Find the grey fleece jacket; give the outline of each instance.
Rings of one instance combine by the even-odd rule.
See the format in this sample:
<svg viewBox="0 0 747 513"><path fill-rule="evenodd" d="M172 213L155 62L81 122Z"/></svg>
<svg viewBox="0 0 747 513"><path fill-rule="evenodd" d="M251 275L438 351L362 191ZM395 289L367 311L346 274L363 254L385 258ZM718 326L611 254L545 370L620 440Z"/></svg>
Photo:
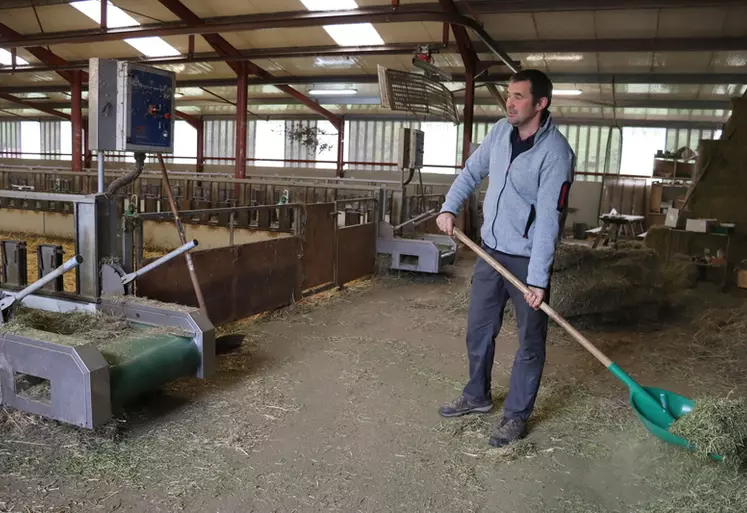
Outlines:
<svg viewBox="0 0 747 513"><path fill-rule="evenodd" d="M458 213L467 199L485 177L489 175L489 183L483 204L484 221L481 230L482 241L486 246L503 253L530 258L528 272L527 285L543 288L548 288L562 216L566 208L575 165L575 155L564 136L558 131L549 115L536 134L532 148L520 154L511 162L511 135L513 128L504 118L494 125L480 146L469 158L447 193L441 212Z"/></svg>

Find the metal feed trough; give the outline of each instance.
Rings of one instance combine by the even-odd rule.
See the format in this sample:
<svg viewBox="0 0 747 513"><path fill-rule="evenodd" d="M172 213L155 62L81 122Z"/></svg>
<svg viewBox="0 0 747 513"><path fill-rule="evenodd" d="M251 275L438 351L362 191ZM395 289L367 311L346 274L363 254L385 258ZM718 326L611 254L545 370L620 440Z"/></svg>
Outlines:
<svg viewBox="0 0 747 513"><path fill-rule="evenodd" d="M58 201L72 204L75 226L75 256L57 267L50 266L51 258L61 262L61 249L38 253L49 257L39 258L39 280L26 287L25 244L3 244L3 260L14 265L4 265L0 296L0 404L85 428L95 428L108 422L118 407L169 382L186 376L209 377L215 370L215 343L214 328L205 314L198 309L136 298L129 293L129 286L134 280L143 279L147 272L195 247L198 241L191 241L139 270L133 270L133 238L129 224L117 215L117 206L104 195L70 195L0 190L0 198L13 198L34 201ZM126 324L128 331L115 342L90 340L84 336L67 335L39 329L13 328L13 320L22 305L29 314L38 311L112 316L111 321ZM64 292L58 280L67 272L76 272L76 292Z"/></svg>
<svg viewBox="0 0 747 513"><path fill-rule="evenodd" d="M427 212L395 227L384 221L380 221L376 246L378 254L385 254L391 257L390 269L420 272L436 274L441 273L446 265L453 265L456 261L457 245L451 238L445 235L425 234L415 235L413 231L409 237L400 237L395 234L407 227L413 227L424 222L433 217L434 212Z"/></svg>

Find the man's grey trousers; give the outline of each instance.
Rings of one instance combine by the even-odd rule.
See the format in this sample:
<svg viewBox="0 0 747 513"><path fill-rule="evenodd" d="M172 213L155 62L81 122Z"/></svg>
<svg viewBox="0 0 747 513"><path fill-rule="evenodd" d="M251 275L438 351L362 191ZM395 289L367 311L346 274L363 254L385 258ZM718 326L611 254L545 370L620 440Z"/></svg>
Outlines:
<svg viewBox="0 0 747 513"><path fill-rule="evenodd" d="M506 418L527 420L533 410L544 367L548 317L542 310L535 310L528 305L523 294L482 259L478 258L472 278L471 297L468 316L467 345L469 361L469 381L464 389L464 395L470 399L482 402L491 397L491 376L495 351L495 340L501 328L505 306L510 297L515 309L518 329L519 347L515 357L511 376L509 393L504 403L504 414ZM520 280L526 284L529 258L504 254L483 246L488 253ZM545 293L544 301L549 301L549 288Z"/></svg>

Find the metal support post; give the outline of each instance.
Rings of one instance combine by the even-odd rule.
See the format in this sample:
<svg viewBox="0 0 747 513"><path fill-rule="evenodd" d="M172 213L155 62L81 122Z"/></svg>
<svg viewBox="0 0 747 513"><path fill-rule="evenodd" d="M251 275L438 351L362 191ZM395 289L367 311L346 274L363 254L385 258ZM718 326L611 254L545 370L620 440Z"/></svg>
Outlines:
<svg viewBox="0 0 747 513"><path fill-rule="evenodd" d="M84 119L82 135L83 137L83 169L90 169L92 157L92 153L89 147L90 141L88 135L87 121L88 120Z"/></svg>
<svg viewBox="0 0 747 513"><path fill-rule="evenodd" d="M100 26L103 31L107 31L107 17L108 5L108 1L100 1Z"/></svg>
<svg viewBox="0 0 747 513"><path fill-rule="evenodd" d="M133 263L134 233L134 221L132 217L125 214L122 218L122 258L121 263L122 269L127 273L132 273L135 269Z"/></svg>
<svg viewBox="0 0 747 513"><path fill-rule="evenodd" d="M246 174L246 156L247 134L247 104L248 100L247 96L248 78L246 64L242 62L237 65L238 78L237 89L236 118L236 136L235 153L236 159L235 178L245 178ZM238 184L235 192L238 192Z"/></svg>
<svg viewBox="0 0 747 513"><path fill-rule="evenodd" d="M466 81L465 88L465 101L463 115L463 123L464 127L463 136L463 141L462 164L464 165L469 157L472 138L474 107L474 95L475 91L474 76L474 66L470 63L465 62Z"/></svg>
<svg viewBox="0 0 747 513"><path fill-rule="evenodd" d="M72 102L71 106L72 136L72 171L78 172L82 171L82 79L80 70L72 70L72 77L73 78L72 85L71 98Z"/></svg>
<svg viewBox="0 0 747 513"><path fill-rule="evenodd" d="M462 164L465 165L470 153L472 138L474 107L474 98L475 88L474 79L475 61L465 61L465 65L466 83L464 113L463 119L464 127ZM464 209L464 223L462 227L463 231L473 237L472 222L472 208L474 204L474 199L471 195L467 200L467 204Z"/></svg>
<svg viewBox="0 0 747 513"><path fill-rule="evenodd" d="M142 267L144 258L144 231L143 222L140 220L138 220L135 225L135 242L134 240L135 248L135 266L138 270Z"/></svg>
<svg viewBox="0 0 747 513"><path fill-rule="evenodd" d="M345 127L345 123L343 118L341 117L339 122L338 131L338 138L337 142L338 146L337 159L337 170L336 175L341 178L344 177L344 153L345 133L344 135Z"/></svg>
<svg viewBox="0 0 747 513"><path fill-rule="evenodd" d="M202 172L204 167L204 120L200 119L196 127L197 146L196 147L196 172Z"/></svg>
<svg viewBox="0 0 747 513"><path fill-rule="evenodd" d="M85 298L94 299L99 296L99 280L98 263L101 257L97 242L97 228L96 203L75 203L74 208L76 243L75 251L83 257L83 264L79 267L76 280L78 293Z"/></svg>
<svg viewBox="0 0 747 513"><path fill-rule="evenodd" d="M236 214L235 212L231 212L230 216L229 227L229 246L234 246L235 241L234 226L235 228L236 218Z"/></svg>
<svg viewBox="0 0 747 513"><path fill-rule="evenodd" d="M97 153L98 178L98 186L97 191L100 195L104 193L105 182L104 163L104 153L101 149Z"/></svg>

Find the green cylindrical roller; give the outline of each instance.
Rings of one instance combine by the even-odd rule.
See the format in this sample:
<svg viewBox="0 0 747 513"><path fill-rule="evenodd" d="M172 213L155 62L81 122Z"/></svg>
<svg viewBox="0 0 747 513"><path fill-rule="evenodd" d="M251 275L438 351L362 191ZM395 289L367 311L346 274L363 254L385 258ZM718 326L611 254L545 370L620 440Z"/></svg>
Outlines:
<svg viewBox="0 0 747 513"><path fill-rule="evenodd" d="M157 334L142 332L101 347L100 351L110 366L110 380L112 405L116 407L131 401L146 392L151 391L179 378L193 375L201 363L201 354L196 344L188 337L169 334Z"/></svg>

